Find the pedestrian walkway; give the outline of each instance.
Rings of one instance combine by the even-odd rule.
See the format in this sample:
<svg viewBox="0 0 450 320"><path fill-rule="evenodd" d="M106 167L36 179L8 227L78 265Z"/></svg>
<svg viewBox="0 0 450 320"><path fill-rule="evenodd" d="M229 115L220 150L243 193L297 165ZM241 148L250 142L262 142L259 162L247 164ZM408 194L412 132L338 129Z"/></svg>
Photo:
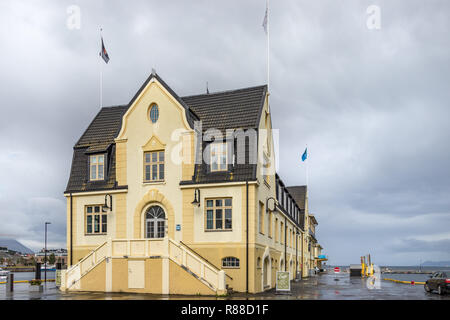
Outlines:
<svg viewBox="0 0 450 320"><path fill-rule="evenodd" d="M76 292L64 293L59 291L56 287L54 282L47 283L43 292L30 292L29 284L19 283L14 286L14 292L10 293L5 293L5 285L0 285L0 300L121 300L156 300L179 299L206 300L214 299L227 300L253 299L298 300L304 299L307 300L450 300L450 295L440 296L435 293L426 293L421 285L404 284L381 280L378 289L376 283L374 289L369 289L367 285L366 280L358 277L349 277L348 273L335 274L333 273L327 273L301 280L297 282L291 282L291 294L276 294L274 289L255 295L248 295L240 293L236 293L227 297L185 296L175 296L144 294L116 293L82 293Z"/></svg>

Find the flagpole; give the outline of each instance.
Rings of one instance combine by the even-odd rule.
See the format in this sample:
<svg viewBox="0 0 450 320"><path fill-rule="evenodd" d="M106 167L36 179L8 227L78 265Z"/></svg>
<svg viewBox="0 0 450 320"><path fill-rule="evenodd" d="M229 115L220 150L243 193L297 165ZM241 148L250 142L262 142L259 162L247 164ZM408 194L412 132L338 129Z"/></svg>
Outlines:
<svg viewBox="0 0 450 320"><path fill-rule="evenodd" d="M270 21L269 17L270 13L269 4L269 0L267 0L267 83L268 91L269 93L270 79Z"/></svg>
<svg viewBox="0 0 450 320"><path fill-rule="evenodd" d="M103 89L103 75L102 71L103 67L102 68L102 63L101 59L99 59L100 67L100 108L102 108L103 103L102 99ZM102 28L100 28L100 33L102 39Z"/></svg>
<svg viewBox="0 0 450 320"><path fill-rule="evenodd" d="M306 150L307 154L306 161L306 184L308 188L309 186L309 169L308 171L309 163L308 165L309 161L309 155L308 146L306 143Z"/></svg>

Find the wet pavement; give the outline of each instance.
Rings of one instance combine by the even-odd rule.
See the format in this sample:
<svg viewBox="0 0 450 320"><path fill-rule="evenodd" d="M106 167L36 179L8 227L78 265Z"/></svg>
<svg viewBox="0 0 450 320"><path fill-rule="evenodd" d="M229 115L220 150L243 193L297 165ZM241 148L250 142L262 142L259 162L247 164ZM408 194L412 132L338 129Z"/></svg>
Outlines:
<svg viewBox="0 0 450 320"><path fill-rule="evenodd" d="M181 299L192 300L209 300L213 299L228 300L240 300L244 299L255 300L275 299L276 300L298 300L302 299L311 300L450 300L450 295L439 296L437 293L426 293L421 285L400 284L382 280L378 283L375 283L375 288L369 289L365 279L354 277L350 278L347 272L339 274L330 273L328 274L323 274L296 282L291 283L291 294L276 294L275 290L271 290L260 294L250 295L235 293L227 297L174 296L146 294L112 293L64 293L59 291L56 287L54 282L45 284L43 292L31 292L29 284L23 283L15 284L13 293L5 293L5 285L0 285L0 300L168 300L172 299L177 300Z"/></svg>

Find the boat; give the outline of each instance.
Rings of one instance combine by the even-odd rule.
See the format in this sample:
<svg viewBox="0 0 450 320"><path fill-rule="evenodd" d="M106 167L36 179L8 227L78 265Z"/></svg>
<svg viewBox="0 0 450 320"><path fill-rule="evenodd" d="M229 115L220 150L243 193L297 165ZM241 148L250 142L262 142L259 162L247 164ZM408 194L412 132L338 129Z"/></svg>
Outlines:
<svg viewBox="0 0 450 320"><path fill-rule="evenodd" d="M41 265L41 271L56 271L56 266L54 265L50 265L44 266L46 265Z"/></svg>
<svg viewBox="0 0 450 320"><path fill-rule="evenodd" d="M0 277L2 277L2 278L7 276L10 272L11 271L5 270L4 271L1 267L0 269Z"/></svg>

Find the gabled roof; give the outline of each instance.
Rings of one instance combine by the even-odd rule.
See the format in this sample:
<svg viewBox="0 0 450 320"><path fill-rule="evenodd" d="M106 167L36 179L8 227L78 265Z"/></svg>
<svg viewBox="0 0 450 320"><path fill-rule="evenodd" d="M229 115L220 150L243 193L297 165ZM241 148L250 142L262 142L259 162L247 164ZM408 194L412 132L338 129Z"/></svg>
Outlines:
<svg viewBox="0 0 450 320"><path fill-rule="evenodd" d="M199 120L201 120L199 118L180 97L168 86L156 72L152 72L151 74L144 83L131 100L128 105L129 108L135 101L151 80L154 78L174 97L176 101L182 105L185 108L186 112L186 117L188 122L192 129L193 127L194 129L194 121Z"/></svg>
<svg viewBox="0 0 450 320"><path fill-rule="evenodd" d="M318 225L318 223L314 215L312 214L310 214L308 215L313 223L313 224Z"/></svg>
<svg viewBox="0 0 450 320"><path fill-rule="evenodd" d="M121 129L123 116L152 79L154 78L185 108L187 120L190 126L194 129L194 121L202 120L203 130L211 128L223 129L252 128L258 127L265 100L267 89L266 85L206 94L194 95L181 98L153 71L128 104L109 107L104 107L100 110L74 147L74 152L71 170L66 192L71 192L101 190L126 187L117 185L115 178L115 140ZM183 183L199 183L256 180L256 164L244 164L242 165L235 165L233 169L226 172L210 174L205 170L204 165L196 165L194 174L195 180L187 181ZM88 178L88 154L107 152L108 158L106 180L90 182Z"/></svg>

